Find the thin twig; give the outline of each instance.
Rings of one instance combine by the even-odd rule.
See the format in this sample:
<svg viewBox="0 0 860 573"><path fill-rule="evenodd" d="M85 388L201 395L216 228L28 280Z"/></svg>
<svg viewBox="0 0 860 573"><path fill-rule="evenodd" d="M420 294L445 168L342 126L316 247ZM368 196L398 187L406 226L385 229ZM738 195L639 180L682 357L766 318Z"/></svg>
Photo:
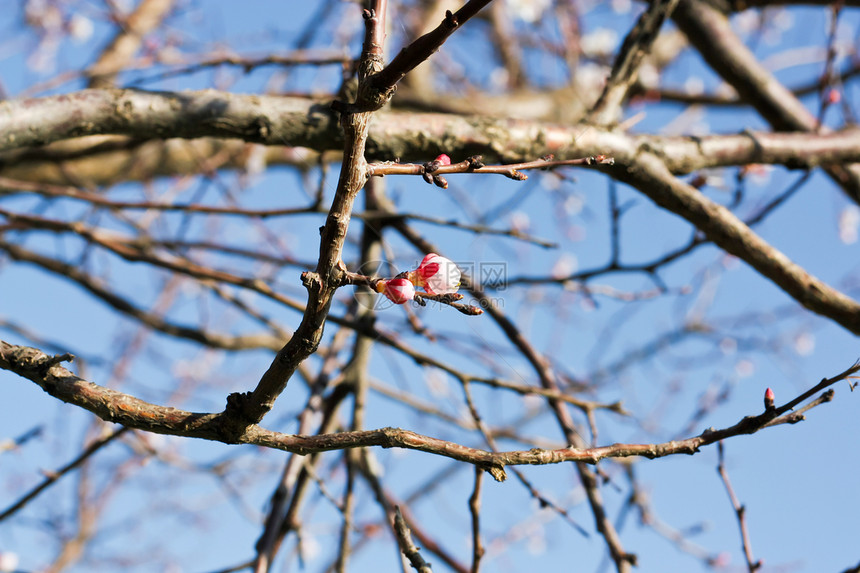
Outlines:
<svg viewBox="0 0 860 573"><path fill-rule="evenodd" d="M755 561L752 552L747 524L745 519L746 507L740 503L732 487L724 462L724 452L723 443L721 440L718 444L718 455L719 459L717 470L724 484L738 521L741 537L743 550L749 573L755 573L763 564L761 560Z"/></svg>
<svg viewBox="0 0 860 573"><path fill-rule="evenodd" d="M472 544L473 552L471 573L478 573L480 561L485 551L481 541L480 529L481 489L483 474L484 473L479 467L475 467L475 479L473 492L469 499L469 507L471 516L472 530Z"/></svg>
<svg viewBox="0 0 860 573"><path fill-rule="evenodd" d="M404 76L435 53L452 33L493 0L470 0L462 8L455 13L447 12L445 17L438 27L415 40L401 51L383 70L373 77L373 87L380 92L391 92Z"/></svg>
<svg viewBox="0 0 860 573"><path fill-rule="evenodd" d="M620 111L622 103L636 79L639 67L643 59L650 51L664 21L673 11L679 0L656 0L651 2L627 35L619 51L608 79L601 95L590 114L591 121L599 125L606 125L614 122Z"/></svg>
<svg viewBox="0 0 860 573"><path fill-rule="evenodd" d="M114 431L106 436L95 441L85 448L81 454L69 463L55 471L48 472L44 480L17 501L4 510L0 515L0 522L13 515L46 489L55 483L61 478L79 466L99 450L129 430L131 428L123 427Z"/></svg>
<svg viewBox="0 0 860 573"><path fill-rule="evenodd" d="M544 170L568 166L612 165L615 161L612 157L605 155L596 155L587 157L562 160L553 160L550 156L532 161L498 165L485 165L480 162L480 156L475 156L467 160L452 164L437 167L431 171L435 175L444 175L462 173L499 174L515 180L523 181L529 177L521 171L537 169ZM381 162L368 165L368 176L403 175L423 175L428 172L426 164Z"/></svg>
<svg viewBox="0 0 860 573"><path fill-rule="evenodd" d="M395 506L394 529L398 543L404 555L409 561L413 568L420 573L433 573L430 564L425 561L419 552L419 548L415 546L412 540L411 533L404 519L399 506Z"/></svg>

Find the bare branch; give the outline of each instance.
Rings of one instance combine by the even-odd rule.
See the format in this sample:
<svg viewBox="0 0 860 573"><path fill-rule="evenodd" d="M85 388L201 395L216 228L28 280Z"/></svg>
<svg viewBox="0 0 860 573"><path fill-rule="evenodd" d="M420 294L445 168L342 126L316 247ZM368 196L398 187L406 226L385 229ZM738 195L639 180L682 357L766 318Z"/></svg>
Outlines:
<svg viewBox="0 0 860 573"><path fill-rule="evenodd" d="M391 93L399 81L408 73L438 50L451 34L493 0L469 0L462 8L455 13L448 12L442 23L435 29L417 39L404 49L383 69L372 78L372 87L380 93Z"/></svg>
<svg viewBox="0 0 860 573"><path fill-rule="evenodd" d="M48 472L44 480L17 501L12 504L0 513L0 522L12 516L45 490L70 472L78 467L92 456L99 450L113 441L129 430L129 427L122 427L101 438L96 440L86 447L82 453L73 460L64 466L56 470Z"/></svg>
<svg viewBox="0 0 860 573"><path fill-rule="evenodd" d="M760 237L728 210L705 197L694 188L674 177L659 158L649 153L642 153L631 160L626 168L614 168L614 175L637 188L659 205L685 218L717 245L746 262L808 309L831 319L853 333L860 334L860 304L810 274Z"/></svg>
<svg viewBox="0 0 860 573"><path fill-rule="evenodd" d="M652 135L627 135L585 124L568 127L531 121L394 112L376 114L368 132L368 157L389 160L393 158L427 160L443 148L450 156L471 156L477 151L486 157L525 162L534 167L533 158L553 154L558 162L572 160L571 165L589 165L588 156L627 157L644 147L660 155L672 173L688 173L699 169L750 163L780 164L796 168L860 161L860 129L850 129L830 134L774 134L753 132L737 135L712 135L701 137L668 137ZM319 151L343 149L343 140L334 111L306 99L208 91L175 93L128 90L85 90L67 95L0 102L0 151L26 148L87 135L120 134L142 139L161 139L166 135L183 138L217 137L242 139L246 142L307 147ZM377 169L416 174L421 166L373 165L371 174L385 174ZM439 174L471 171L458 166L440 167ZM503 173L511 166L489 172ZM78 157L87 153L79 150Z"/></svg>
<svg viewBox="0 0 860 573"><path fill-rule="evenodd" d="M141 0L134 11L122 25L121 29L102 52L97 61L86 71L90 78L88 88L101 88L110 87L114 82L117 75L128 63L138 51L145 36L160 25L173 6L173 0Z"/></svg>
<svg viewBox="0 0 860 573"><path fill-rule="evenodd" d="M679 0L656 0L651 2L626 37L615 60L610 76L599 99L589 114L590 120L599 125L607 125L615 122L620 111L622 103L636 79L639 66L656 39L664 21L674 10Z"/></svg>
<svg viewBox="0 0 860 573"><path fill-rule="evenodd" d="M432 573L431 565L425 561L419 552L419 548L415 546L408 527L398 505L395 509L394 530L399 544L403 553L407 558L414 569L420 573Z"/></svg>
<svg viewBox="0 0 860 573"><path fill-rule="evenodd" d="M676 22L710 65L737 91L741 98L750 104L777 130L817 131L818 122L815 116L759 62L733 31L726 15L702 0L681 3L673 15ZM834 165L826 170L854 201L860 203L860 164Z"/></svg>
<svg viewBox="0 0 860 573"><path fill-rule="evenodd" d="M234 421L225 418L225 414L200 414L152 404L123 393L96 385L80 378L61 366L51 364L52 358L33 348L12 345L0 340L0 368L11 371L34 382L52 396L90 411L105 420L152 432L233 443L245 443L303 454L367 446L395 447L418 450L470 463L490 472L497 481L505 480L504 466L513 465L541 465L568 462L595 464L606 458L639 456L651 459L679 454L695 454L702 447L730 437L753 433L779 422L779 417L810 395L849 377L860 370L860 363L831 378L824 379L812 389L784 405L759 415L746 417L734 425L720 430L709 429L695 437L656 444L617 444L599 447L569 447L552 450L511 451L494 453L396 428L345 432L312 436L284 434L267 430L255 425L246 425L244 433L238 436L232 435Z"/></svg>
<svg viewBox="0 0 860 573"><path fill-rule="evenodd" d="M480 526L481 492L481 488L483 473L479 467L475 467L475 479L473 492L469 500L469 506L472 519L472 555L473 553L471 573L478 573L480 562L485 550L481 541Z"/></svg>
<svg viewBox="0 0 860 573"><path fill-rule="evenodd" d="M719 462L717 467L717 471L723 482L737 518L742 540L742 546L749 573L755 573L764 563L760 560L756 561L753 557L746 520L746 507L740 503L732 487L724 461L724 447L721 440L718 444L718 450Z"/></svg>

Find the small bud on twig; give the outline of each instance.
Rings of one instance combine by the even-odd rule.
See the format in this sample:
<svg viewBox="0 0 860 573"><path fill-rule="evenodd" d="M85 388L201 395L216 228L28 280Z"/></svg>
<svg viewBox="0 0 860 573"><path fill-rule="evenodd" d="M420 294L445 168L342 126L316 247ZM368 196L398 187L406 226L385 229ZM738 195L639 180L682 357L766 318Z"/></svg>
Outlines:
<svg viewBox="0 0 860 573"><path fill-rule="evenodd" d="M388 280L381 280L376 283L375 288L379 293L383 294L390 300L396 304L403 304L414 299L415 293L414 285L408 280L404 278L396 278Z"/></svg>
<svg viewBox="0 0 860 573"><path fill-rule="evenodd" d="M423 167L424 167L424 174L430 174L438 170L442 166L451 165L451 161L450 157L446 154L439 154L434 160L426 162Z"/></svg>
<svg viewBox="0 0 860 573"><path fill-rule="evenodd" d="M433 160L425 163L423 166L422 178L429 184L434 184L439 187L444 189L448 189L448 182L443 176L433 174L441 167L451 165L451 158L445 153L439 155Z"/></svg>
<svg viewBox="0 0 860 573"><path fill-rule="evenodd" d="M769 411L775 408L774 402L775 398L775 395L772 389L769 386L766 390L764 397L764 402L765 410Z"/></svg>
<svg viewBox="0 0 860 573"><path fill-rule="evenodd" d="M470 156L467 160L469 164L468 170L472 170L479 169L485 166L482 160L482 155L476 155L474 156Z"/></svg>

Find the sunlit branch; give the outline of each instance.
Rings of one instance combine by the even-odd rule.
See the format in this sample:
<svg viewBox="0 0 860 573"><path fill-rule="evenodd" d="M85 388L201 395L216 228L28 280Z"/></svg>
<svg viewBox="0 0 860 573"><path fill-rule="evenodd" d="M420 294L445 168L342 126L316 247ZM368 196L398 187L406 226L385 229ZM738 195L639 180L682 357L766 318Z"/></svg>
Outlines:
<svg viewBox="0 0 860 573"><path fill-rule="evenodd" d="M657 204L681 216L694 225L719 247L743 260L808 309L831 319L853 333L860 334L860 304L812 275L764 240L727 209L705 197L696 189L673 176L659 158L649 153L641 153L629 159L630 165L623 169L612 168L616 177L637 188Z"/></svg>
<svg viewBox="0 0 860 573"><path fill-rule="evenodd" d="M466 157L479 153L488 158L503 158L508 162L521 162L552 154L560 161L602 155L618 157L632 154L637 148L646 147L661 156L672 173L687 173L703 168L757 163L786 165L794 168L860 162L860 130L845 130L828 134L750 132L738 135L711 135L700 137L669 137L653 135L628 135L586 124L567 126L530 121L435 114L385 112L376 114L368 132L367 158L388 161L393 159L427 161L441 150L453 157ZM221 137L271 145L301 146L318 151L343 150L343 136L338 127L337 115L328 108L308 99L207 91L173 93L132 90L85 90L66 95L0 102L0 152L28 148L87 135L125 135L145 140L163 139L166 132L173 138Z"/></svg>
<svg viewBox="0 0 860 573"><path fill-rule="evenodd" d="M651 459L680 454L695 454L703 447L728 438L754 433L766 427L801 421L790 410L813 395L860 371L860 364L855 364L836 376L824 379L818 384L782 406L772 408L759 415L747 416L734 425L717 430L710 428L696 436L664 443L646 444L616 444L598 447L570 447L551 450L534 449L526 451L491 452L397 428L389 428L315 435L291 435L267 430L256 425L249 425L241 436L232 436L228 428L220 428L224 415L186 412L176 408L155 405L114 390L102 387L78 377L60 365L68 356L49 357L37 349L13 345L0 340L0 367L32 381L54 397L92 412L104 420L121 424L127 427L161 433L233 443L252 444L306 455L326 451L373 446L413 449L473 464L489 472L498 482L506 478L504 467L512 465L539 465L573 462L595 464L604 459L637 456Z"/></svg>
<svg viewBox="0 0 860 573"><path fill-rule="evenodd" d="M692 0L680 4L672 16L676 23L713 69L725 79L737 92L742 99L754 107L776 130L817 131L819 126L816 117L758 61L750 50L733 31L726 15L702 0ZM829 165L826 170L854 201L860 203L860 164L844 164Z"/></svg>

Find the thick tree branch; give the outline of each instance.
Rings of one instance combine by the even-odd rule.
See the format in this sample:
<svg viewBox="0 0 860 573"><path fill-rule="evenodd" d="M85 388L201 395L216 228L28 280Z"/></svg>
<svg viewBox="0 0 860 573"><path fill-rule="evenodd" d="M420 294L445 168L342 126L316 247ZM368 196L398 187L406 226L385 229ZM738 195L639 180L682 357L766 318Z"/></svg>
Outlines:
<svg viewBox="0 0 860 573"><path fill-rule="evenodd" d="M687 173L698 169L755 163L780 164L795 168L860 161L860 130L851 129L829 134L748 132L743 134L682 137L624 134L584 124L568 127L531 121L434 114L410 114L389 112L376 114L368 132L367 155L370 159L427 161L443 150L455 160L481 154L489 160L531 161L552 153L559 161L599 155L624 155L644 146L663 157L672 173ZM127 90L86 90L67 95L0 102L0 152L24 149L86 135L124 135L144 140L157 140L166 136L186 138L217 137L271 145L291 145L320 151L343 150L344 140L333 111L308 99L234 94L212 91L174 93ZM21 157L20 152L0 156L12 173L0 163L0 175L39 179L39 172L29 174L45 161L81 162L91 154L122 152L115 148L103 149L101 140L92 148L82 147L52 157L50 148ZM187 155L190 146L204 143L173 140L159 153ZM165 160L156 155L151 167L153 175L165 174ZM197 152L207 155L223 148L191 150L192 159ZM283 161L291 163L297 158L283 150ZM242 158L242 148L233 147L226 151ZM268 154L267 161L279 162L278 154ZM236 162L225 155L225 164L236 166ZM31 161L35 162L24 170L16 167Z"/></svg>
<svg viewBox="0 0 860 573"><path fill-rule="evenodd" d="M303 455L326 451L375 446L413 449L473 464L486 470L499 482L505 479L505 465L541 465L568 462L595 464L604 459L637 456L651 459L679 454L695 454L703 447L728 438L753 433L767 427L802 420L789 413L792 407L834 384L852 376L860 370L860 365L856 364L834 377L822 379L820 383L783 406L769 409L757 416L747 416L732 426L718 430L711 428L698 435L686 439L654 444L616 444L598 447L569 447L551 450L537 449L519 451L491 452L397 428L386 428L310 436L285 434L268 430L256 425L248 425L239 437L232 434L230 421L224 419L225 414L195 413L149 403L124 393L109 389L80 378L58 363L70 360L68 355L51 357L34 348L13 345L0 340L0 367L32 381L57 399L86 409L104 420L151 432L232 443L243 443L287 451Z"/></svg>
<svg viewBox="0 0 860 573"><path fill-rule="evenodd" d="M113 185L121 182L148 181L159 177L193 175L207 172L212 169L223 170L244 170L258 162L264 165L288 165L304 171L319 166L319 153L303 147L266 146L250 144L238 139L221 139L211 138L151 140L133 139L123 136L104 135L78 138L61 141L38 148L0 152L0 177L37 183L100 187Z"/></svg>
<svg viewBox="0 0 860 573"><path fill-rule="evenodd" d="M232 94L214 90L191 92L148 92L139 90L91 89L57 96L0 102L0 151L39 146L55 141L89 135L119 134L142 139L163 139L167 137L193 138L202 136L237 137L250 142L276 144L304 140L332 148L343 139L330 110L325 106L300 98Z"/></svg>
<svg viewBox="0 0 860 573"><path fill-rule="evenodd" d="M818 131L820 126L817 118L783 85L760 63L734 32L726 15L703 0L689 0L681 3L673 14L674 20L710 66L734 88L742 99L751 105L777 130ZM827 170L829 174L845 191L853 201L860 203L860 164L832 165Z"/></svg>
<svg viewBox="0 0 860 573"><path fill-rule="evenodd" d="M359 86L357 100L344 111L341 120L345 143L338 183L325 225L321 229L319 257L315 272L304 272L301 279L308 292L308 301L300 324L293 335L280 351L252 392L230 394L225 412L231 418L234 413L242 422L233 430L238 434L245 432L244 426L258 423L272 407L298 366L316 350L322 338L324 327L335 291L344 284L345 266L341 257L355 199L367 181L365 151L371 111L382 105L373 89L367 88L369 79L382 65L381 56L383 47L387 1L377 0L372 4L376 9L364 11L366 27L365 38L359 70Z"/></svg>
<svg viewBox="0 0 860 573"><path fill-rule="evenodd" d="M606 167L613 170L613 176L635 187L659 205L683 217L701 231L716 245L743 260L808 309L833 320L851 332L860 335L860 304L810 274L760 237L726 208L711 201L693 187L679 180L670 173L659 157L649 153L640 153L625 167Z"/></svg>

